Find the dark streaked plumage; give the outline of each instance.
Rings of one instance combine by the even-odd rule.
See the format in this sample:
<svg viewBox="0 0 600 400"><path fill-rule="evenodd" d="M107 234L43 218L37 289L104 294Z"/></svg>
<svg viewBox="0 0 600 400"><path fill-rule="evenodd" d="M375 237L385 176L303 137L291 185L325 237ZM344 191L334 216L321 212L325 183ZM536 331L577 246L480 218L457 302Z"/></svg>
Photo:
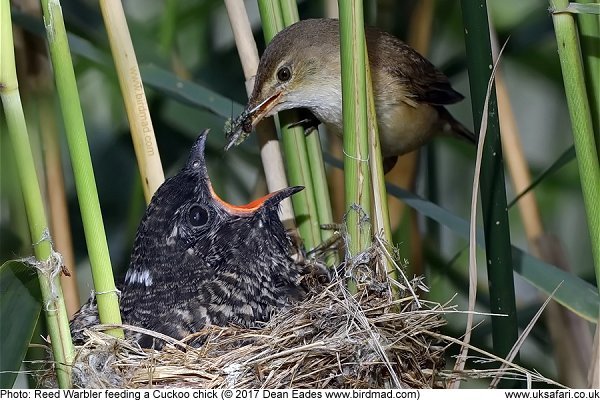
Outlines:
<svg viewBox="0 0 600 400"><path fill-rule="evenodd" d="M203 154L208 130L204 131L195 142L186 165L178 174L164 182L152 199L137 231L129 268L122 286L121 309L124 323L149 329L180 339L199 330L208 324L224 326L230 324L250 326L257 321L267 321L273 311L303 297L304 291L301 285L303 266L294 263L291 257L291 242L278 216L278 206L281 201L302 189L298 187L287 188L266 196L245 206L237 207L223 202L213 191L208 177ZM71 329L75 340L81 340L83 329L98 322L95 303L92 298L73 318ZM142 346L152 346L152 338L135 335Z"/></svg>

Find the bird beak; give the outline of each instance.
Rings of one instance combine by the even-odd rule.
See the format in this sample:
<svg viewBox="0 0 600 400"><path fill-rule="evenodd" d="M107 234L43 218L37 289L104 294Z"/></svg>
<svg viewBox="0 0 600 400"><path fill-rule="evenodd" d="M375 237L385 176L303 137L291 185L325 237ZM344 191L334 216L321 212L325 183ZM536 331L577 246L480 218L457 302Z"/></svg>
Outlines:
<svg viewBox="0 0 600 400"><path fill-rule="evenodd" d="M282 94L281 90L276 92L276 93L268 97L257 105L252 107L252 100L248 106L229 128L226 129L226 134L227 144L225 148L226 151L235 145L238 145L244 141L251 132L254 127L265 117L270 115L274 107L278 104L278 100Z"/></svg>
<svg viewBox="0 0 600 400"><path fill-rule="evenodd" d="M289 187L268 194L245 205L237 206L226 202L217 195L210 186L211 196L224 207L228 211L232 214L242 215L246 214L250 214L255 212L262 207L277 207L281 201L304 189L304 186L295 186Z"/></svg>
<svg viewBox="0 0 600 400"><path fill-rule="evenodd" d="M292 187L288 187L269 194L260 198L261 206L263 205L267 207L277 207L283 200L304 189L304 186L294 186Z"/></svg>
<svg viewBox="0 0 600 400"><path fill-rule="evenodd" d="M277 91L276 93L268 97L256 106L249 110L247 113L246 119L248 119L253 129L265 116L270 115L271 110L273 109L282 93L281 91ZM248 126L243 126L244 131L250 126L246 125ZM247 133L249 133L249 128Z"/></svg>
<svg viewBox="0 0 600 400"><path fill-rule="evenodd" d="M198 137L192 147L187 163L186 168L192 170L196 170L200 177L200 181L210 193L211 197L225 209L232 214L243 215L253 213L263 206L268 207L275 207L286 198L305 188L301 186L288 187L268 194L245 205L238 206L229 203L221 199L213 189L207 169L204 155L209 129L205 129Z"/></svg>

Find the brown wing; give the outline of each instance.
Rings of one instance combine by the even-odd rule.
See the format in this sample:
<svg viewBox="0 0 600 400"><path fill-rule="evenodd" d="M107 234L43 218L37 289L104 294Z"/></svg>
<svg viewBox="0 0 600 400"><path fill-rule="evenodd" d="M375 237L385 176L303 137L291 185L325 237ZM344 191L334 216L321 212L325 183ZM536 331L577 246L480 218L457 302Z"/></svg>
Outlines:
<svg viewBox="0 0 600 400"><path fill-rule="evenodd" d="M366 36L370 62L382 66L393 76L397 77L400 82L406 87L409 94L416 101L436 105L443 105L452 104L462 100L465 97L452 88L448 79L443 73L436 69L434 65L409 46L393 36L375 28L366 28Z"/></svg>

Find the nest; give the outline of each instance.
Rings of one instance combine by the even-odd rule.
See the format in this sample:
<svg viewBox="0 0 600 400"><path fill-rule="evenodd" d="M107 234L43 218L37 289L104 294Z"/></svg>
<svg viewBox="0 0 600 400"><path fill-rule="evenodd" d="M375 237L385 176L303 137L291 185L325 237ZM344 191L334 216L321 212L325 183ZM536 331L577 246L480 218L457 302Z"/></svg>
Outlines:
<svg viewBox="0 0 600 400"><path fill-rule="evenodd" d="M388 269L382 259L392 263L398 254L391 255L382 241L378 239L372 248L352 259L350 265L342 265L330 283L324 285L315 280L309 285L313 289L305 300L274 315L269 322L253 329L210 326L180 341L169 338L159 333L124 325L124 328L152 335L169 343L160 350L143 349L134 341L113 338L101 331L115 326L101 325L84 332L89 338L84 345L78 347L72 370L74 386L84 388L266 388L311 388L315 389L348 388L442 388L457 380L500 378L518 379L560 387L559 383L472 346L470 350L481 355L471 359L480 362L504 362L501 369L444 370L445 359L444 350L451 344L463 345L463 341L439 333L439 328L446 323L441 316L449 312L457 312L455 307L420 301L415 293L427 289L418 277L409 282L400 269L402 285L385 274ZM51 362L39 378L42 386L57 386ZM195 349L186 343L192 341L196 342L201 336L203 345ZM349 277L356 289L353 295L347 290Z"/></svg>
<svg viewBox="0 0 600 400"><path fill-rule="evenodd" d="M444 383L439 373L444 364L443 348L434 332L444 323L438 306L417 309L418 299L412 295L394 301L391 292L391 284L399 285L387 279L383 281L377 279L372 269L363 264L353 269L357 290L352 296L348 291L345 277L337 277L326 286L316 286L304 301L278 313L267 323L258 328L220 327L210 326L193 336L203 335L204 343L200 348L193 348L181 343L167 345L160 351L139 348L136 343L111 337L100 331L88 331L89 340L78 351L73 369L74 383L80 387L97 388L201 387L206 388L420 388L444 387ZM417 279L410 283L412 292L423 286Z"/></svg>

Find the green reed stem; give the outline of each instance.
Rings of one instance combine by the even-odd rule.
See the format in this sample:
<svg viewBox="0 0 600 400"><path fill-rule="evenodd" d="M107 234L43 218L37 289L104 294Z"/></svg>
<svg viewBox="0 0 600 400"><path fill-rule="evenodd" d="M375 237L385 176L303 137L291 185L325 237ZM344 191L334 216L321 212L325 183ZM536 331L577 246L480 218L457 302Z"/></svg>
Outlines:
<svg viewBox="0 0 600 400"><path fill-rule="evenodd" d="M310 169L311 179L315 197L318 225L329 225L333 223L333 214L324 163L319 131L315 130L308 135L305 135L306 148ZM284 25L287 26L299 21L298 10L297 5L295 0L280 0L281 10ZM322 230L320 233L323 241L328 240L333 234L333 230ZM329 265L333 265L337 263L337 257L331 252L327 261Z"/></svg>
<svg viewBox="0 0 600 400"><path fill-rule="evenodd" d="M54 257L51 242L48 236L48 226L44 205L37 175L19 91L16 72L9 0L1 0L0 5L0 93L9 134L12 144L29 226L30 235L33 245L45 314L53 352L58 383L60 388L68 388L72 386L71 375L71 366L74 354L74 349L70 333L68 317L60 284L59 275L61 266Z"/></svg>
<svg viewBox="0 0 600 400"><path fill-rule="evenodd" d="M311 250L322 242L317 203L315 199L315 188L312 180L311 169L305 137L302 127L288 127L298 119L295 111L284 111L279 114L281 129L281 139L286 162L288 169L288 177L290 185L302 185L306 188L291 198L300 235L307 250ZM279 2L267 0L259 0L258 4L262 22L264 36L267 43L285 26L283 14ZM286 7L286 17L292 18L291 10Z"/></svg>
<svg viewBox="0 0 600 400"><path fill-rule="evenodd" d="M600 169L597 148L593 130L592 115L587 95L587 86L596 82L586 82L575 21L573 15L569 13L553 13L553 19L558 45L558 50L570 116L585 208L587 216L597 283L600 289ZM550 0L551 8L560 10L568 5L568 0Z"/></svg>
<svg viewBox="0 0 600 400"><path fill-rule="evenodd" d="M66 135L73 168L76 189L79 201L85 236L91 265L100 321L105 324L121 324L121 319L118 300L99 201L79 98L72 61L61 8L59 0L41 0L50 53L58 95L64 120ZM106 332L118 337L123 337L123 329L112 329Z"/></svg>
<svg viewBox="0 0 600 400"><path fill-rule="evenodd" d="M600 17L595 14L577 14L577 24L579 31L579 37L581 46L588 99L591 113L597 152L600 154ZM594 3L599 6L597 0L578 0L579 3Z"/></svg>
<svg viewBox="0 0 600 400"><path fill-rule="evenodd" d="M342 93L344 165L346 213L349 254L352 257L365 250L371 242L370 221L370 196L369 151L367 108L366 53L362 1L358 0L339 2Z"/></svg>

